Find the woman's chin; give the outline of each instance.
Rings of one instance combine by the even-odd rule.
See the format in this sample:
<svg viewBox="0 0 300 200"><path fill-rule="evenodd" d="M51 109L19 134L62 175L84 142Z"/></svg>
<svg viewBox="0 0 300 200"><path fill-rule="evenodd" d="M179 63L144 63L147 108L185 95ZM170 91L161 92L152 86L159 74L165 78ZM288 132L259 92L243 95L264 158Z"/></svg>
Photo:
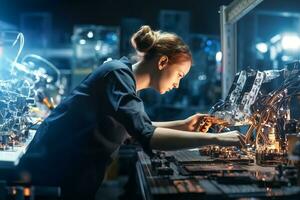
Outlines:
<svg viewBox="0 0 300 200"><path fill-rule="evenodd" d="M161 88L157 88L155 89L158 93L163 94L167 93L169 91L170 90Z"/></svg>
<svg viewBox="0 0 300 200"><path fill-rule="evenodd" d="M161 94L164 94L168 91L166 90L159 90L160 95Z"/></svg>

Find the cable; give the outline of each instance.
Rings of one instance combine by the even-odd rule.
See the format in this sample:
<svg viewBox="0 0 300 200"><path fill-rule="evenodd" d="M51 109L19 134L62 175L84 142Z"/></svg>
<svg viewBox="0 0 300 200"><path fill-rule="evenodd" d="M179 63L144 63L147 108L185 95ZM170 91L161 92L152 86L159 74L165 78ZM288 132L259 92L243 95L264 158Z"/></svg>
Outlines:
<svg viewBox="0 0 300 200"><path fill-rule="evenodd" d="M60 83L61 78L61 74L57 67L56 67L50 62L46 59L40 56L33 54L29 54L25 56L24 56L22 60L21 59L21 63L26 63L26 59L28 59L33 58L43 62L47 64L45 65L49 67L56 72L57 76L57 78L55 82L55 84L57 87Z"/></svg>
<svg viewBox="0 0 300 200"><path fill-rule="evenodd" d="M12 67L11 72L12 74L15 66L15 64L16 64L19 57L23 49L25 41L23 33L19 32L15 41L14 41L12 46L16 46L15 45L18 41L19 40L20 40L20 44L19 49L15 58L12 63Z"/></svg>

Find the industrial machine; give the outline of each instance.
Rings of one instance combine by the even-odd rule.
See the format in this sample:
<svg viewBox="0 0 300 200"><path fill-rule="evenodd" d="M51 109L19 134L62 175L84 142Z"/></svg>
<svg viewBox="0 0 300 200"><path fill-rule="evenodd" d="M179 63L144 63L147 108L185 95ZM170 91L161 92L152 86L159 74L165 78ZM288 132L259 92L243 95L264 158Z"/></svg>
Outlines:
<svg viewBox="0 0 300 200"><path fill-rule="evenodd" d="M299 95L299 80L300 63L297 61L286 65L284 69L280 70L268 70L264 71L246 70L237 73L234 81L228 95L225 100L217 103L210 111L211 117L201 124L200 131L204 132L208 131L209 127L215 125L215 127L211 127L213 132L220 132L225 129L227 131L229 127L246 126L245 142L248 146L254 149L263 162L268 162L265 154L270 160L280 159L276 161L280 163L285 160L287 149L287 136L291 133L299 133L299 122L291 117L291 113L293 109L290 105L291 100Z"/></svg>
<svg viewBox="0 0 300 200"><path fill-rule="evenodd" d="M138 155L137 171L140 189L143 199L214 199L218 198L223 199L239 199L244 198L267 199L298 199L300 194L300 188L297 184L297 169L293 167L281 165L277 167L262 167L254 163L254 159L245 152L233 153L237 150L230 151L220 148L206 149L198 151L198 149L190 151L162 152L157 152L155 157L151 159L141 151Z"/></svg>
<svg viewBox="0 0 300 200"><path fill-rule="evenodd" d="M34 126L43 120L54 107L59 103L64 92L64 86L60 81L61 79L59 70L54 65L44 58L37 55L25 55L20 62L18 59L24 44L24 37L22 33L7 31L0 31L0 46L1 50L0 63L0 168L13 167L17 165L19 160L26 150L35 133Z"/></svg>

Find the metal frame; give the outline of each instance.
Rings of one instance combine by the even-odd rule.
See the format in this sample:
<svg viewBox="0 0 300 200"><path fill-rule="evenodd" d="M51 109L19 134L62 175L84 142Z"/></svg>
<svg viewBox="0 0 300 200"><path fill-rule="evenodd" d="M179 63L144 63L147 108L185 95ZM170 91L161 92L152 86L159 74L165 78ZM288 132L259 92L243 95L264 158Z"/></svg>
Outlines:
<svg viewBox="0 0 300 200"><path fill-rule="evenodd" d="M235 75L237 71L237 23L239 19L240 19L264 0L236 0L227 6L220 6L220 16L221 38L221 49L223 54L222 63L223 68L222 85L222 97L225 98L229 90Z"/></svg>

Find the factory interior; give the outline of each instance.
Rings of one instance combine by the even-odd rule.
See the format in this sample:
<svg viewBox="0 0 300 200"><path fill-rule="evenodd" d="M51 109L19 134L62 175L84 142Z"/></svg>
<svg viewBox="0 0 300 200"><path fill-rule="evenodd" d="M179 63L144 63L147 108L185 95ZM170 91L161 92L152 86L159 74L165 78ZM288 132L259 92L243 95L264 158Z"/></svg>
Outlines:
<svg viewBox="0 0 300 200"><path fill-rule="evenodd" d="M39 200L90 199L103 200L214 199L300 199L300 0L294 0L119 0L0 0L0 200ZM172 76L160 68L161 60L166 57L168 69L174 66L170 56L162 54L154 58L147 56L160 40L157 36L164 33L173 34L186 44L192 57L188 70L180 78L180 82L166 92L158 92L157 88L163 87L162 82L154 83L153 73L147 86L140 90L136 89L140 83L135 67L159 58L149 71L163 74L159 78ZM134 44L134 38L143 27L156 37L144 55ZM176 47L169 47L172 52L180 51ZM181 124L174 128L165 124ZM189 123L193 123L193 129L187 128Z"/></svg>

